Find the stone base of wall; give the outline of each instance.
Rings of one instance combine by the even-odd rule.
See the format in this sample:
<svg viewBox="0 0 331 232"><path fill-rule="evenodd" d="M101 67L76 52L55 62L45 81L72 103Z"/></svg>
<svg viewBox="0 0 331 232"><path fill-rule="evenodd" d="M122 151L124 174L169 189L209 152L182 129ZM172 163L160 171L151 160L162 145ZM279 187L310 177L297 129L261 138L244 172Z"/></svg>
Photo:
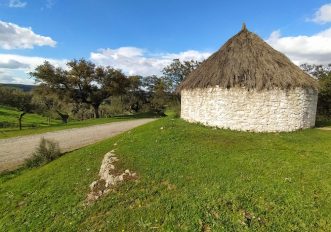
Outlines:
<svg viewBox="0 0 331 232"><path fill-rule="evenodd" d="M181 117L190 122L198 122L205 125L234 130L261 132L270 132L293 131L305 128L310 128L315 126L315 122L317 102L317 90L298 88L286 90L276 89L259 91L251 90L249 91L244 88L238 88L224 89L216 87L214 88L187 90L182 90L181 95Z"/></svg>

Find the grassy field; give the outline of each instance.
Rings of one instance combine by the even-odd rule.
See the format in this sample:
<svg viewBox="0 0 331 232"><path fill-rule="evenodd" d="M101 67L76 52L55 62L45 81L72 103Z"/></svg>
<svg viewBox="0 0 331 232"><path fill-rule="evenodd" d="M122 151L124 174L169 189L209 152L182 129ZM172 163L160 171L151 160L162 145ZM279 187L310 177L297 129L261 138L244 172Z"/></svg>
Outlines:
<svg viewBox="0 0 331 232"><path fill-rule="evenodd" d="M82 121L74 120L70 120L66 125L60 121L62 120L52 119L49 125L47 118L37 114L26 114L23 119L23 130L20 131L18 127L18 119L20 112L12 108L8 107L0 106L0 125L4 125L7 127L0 127L0 139L26 135L43 133L51 131L74 128L82 127L100 124L117 121L146 117L150 117L153 116L147 113L135 115L130 115L118 116L110 118L89 119Z"/></svg>
<svg viewBox="0 0 331 232"><path fill-rule="evenodd" d="M6 129L8 129L14 127L18 128L18 118L21 112L16 110L15 108L3 106L0 106L0 120L1 130ZM41 126L48 126L47 119L47 118L37 114L26 114L23 118L23 124L22 122L23 127L27 127L29 128ZM62 123L58 120L53 119L50 125L56 125Z"/></svg>
<svg viewBox="0 0 331 232"><path fill-rule="evenodd" d="M0 231L78 231L89 231L249 231L331 231L331 131L312 129L291 133L258 134L215 129L187 123L179 119L164 118L121 135L67 154L43 167L0 176ZM118 156L121 160L121 168L128 168L138 173L139 177L136 181L128 181L116 187L109 194L90 206L85 206L84 201L89 190L89 184L96 179L101 161L105 153L115 148Z"/></svg>

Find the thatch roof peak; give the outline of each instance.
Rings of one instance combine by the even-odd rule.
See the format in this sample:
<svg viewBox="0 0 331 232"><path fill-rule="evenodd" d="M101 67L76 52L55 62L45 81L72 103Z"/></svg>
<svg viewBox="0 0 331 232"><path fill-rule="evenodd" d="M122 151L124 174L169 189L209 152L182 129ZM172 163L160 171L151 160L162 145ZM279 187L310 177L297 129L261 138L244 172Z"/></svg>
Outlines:
<svg viewBox="0 0 331 232"><path fill-rule="evenodd" d="M274 49L257 35L247 30L244 22L242 28L236 35L231 38L216 52L207 59L182 82L180 89L205 88L218 86L223 88L240 87L244 87L248 89L256 89L258 90L276 88L286 89L291 88L300 87L317 89L317 82L311 77L294 64L283 54Z"/></svg>
<svg viewBox="0 0 331 232"><path fill-rule="evenodd" d="M244 24L243 22L241 30L244 31L242 30L247 30L245 22Z"/></svg>

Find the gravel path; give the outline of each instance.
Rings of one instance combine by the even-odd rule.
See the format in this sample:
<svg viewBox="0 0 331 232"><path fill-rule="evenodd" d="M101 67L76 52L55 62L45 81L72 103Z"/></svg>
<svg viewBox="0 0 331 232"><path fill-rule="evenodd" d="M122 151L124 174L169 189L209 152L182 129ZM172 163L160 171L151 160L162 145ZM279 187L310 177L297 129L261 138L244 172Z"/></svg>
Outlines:
<svg viewBox="0 0 331 232"><path fill-rule="evenodd" d="M87 145L92 144L103 139L117 135L123 132L144 124L156 120L154 119L137 119L132 121L115 122L104 124L81 128L70 129L44 133L42 134L18 137L6 139L0 139L0 172L6 170L13 170L23 163L25 158L29 157L33 153L41 138L50 139L59 142L60 147L63 152L74 150Z"/></svg>
<svg viewBox="0 0 331 232"><path fill-rule="evenodd" d="M325 130L331 131L331 127L321 127L316 129Z"/></svg>

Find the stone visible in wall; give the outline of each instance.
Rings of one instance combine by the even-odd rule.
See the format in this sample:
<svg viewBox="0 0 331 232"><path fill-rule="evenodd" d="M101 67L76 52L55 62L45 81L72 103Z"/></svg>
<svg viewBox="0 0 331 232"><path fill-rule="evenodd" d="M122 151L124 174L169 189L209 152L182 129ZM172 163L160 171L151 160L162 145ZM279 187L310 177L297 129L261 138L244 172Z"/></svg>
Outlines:
<svg viewBox="0 0 331 232"><path fill-rule="evenodd" d="M265 132L296 131L295 130L314 127L315 123L317 102L317 92L312 89L308 89L298 88L286 90L276 89L259 91L251 90L249 91L244 88L238 88L224 89L216 87L212 88L187 90L182 90L181 95L181 117L190 122L199 122L208 126L215 126L221 128L244 131Z"/></svg>

